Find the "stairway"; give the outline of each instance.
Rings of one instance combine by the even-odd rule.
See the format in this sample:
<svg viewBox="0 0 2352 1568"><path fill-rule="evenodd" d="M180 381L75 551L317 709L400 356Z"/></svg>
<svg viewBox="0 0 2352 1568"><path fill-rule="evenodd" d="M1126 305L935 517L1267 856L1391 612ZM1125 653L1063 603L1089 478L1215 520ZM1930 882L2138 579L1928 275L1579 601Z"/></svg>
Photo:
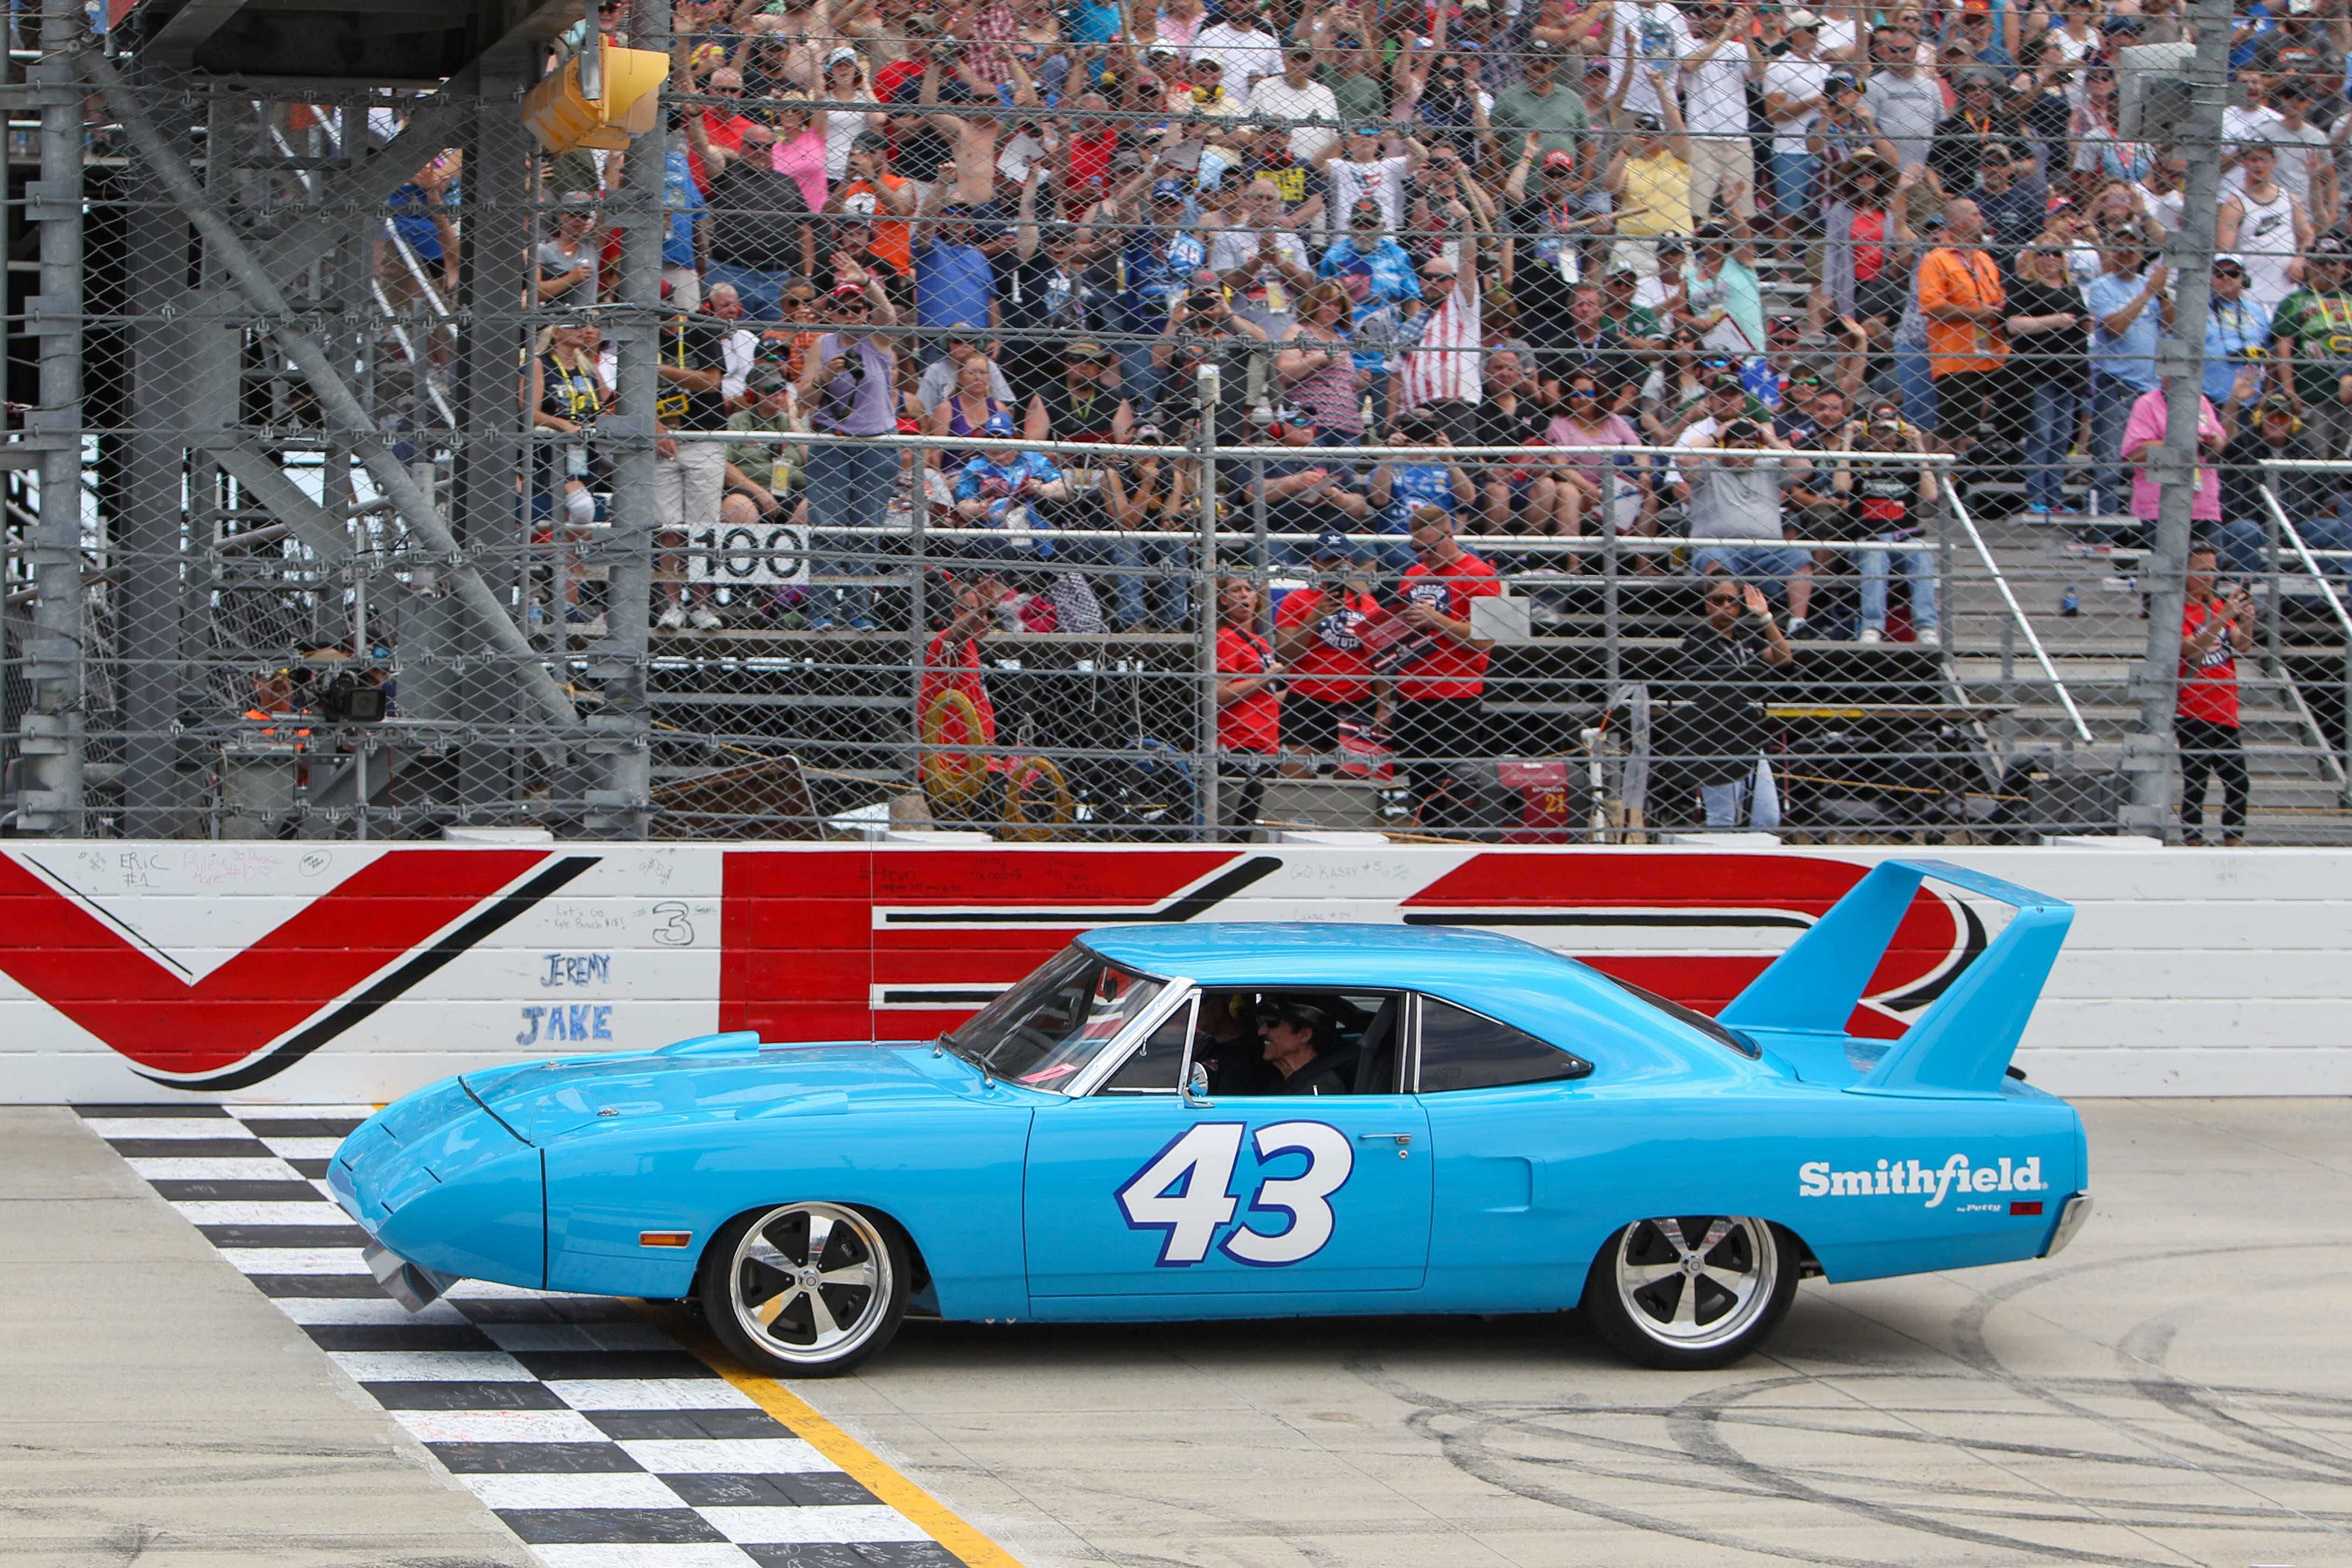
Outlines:
<svg viewBox="0 0 2352 1568"><path fill-rule="evenodd" d="M2128 740L2140 722L2131 680L2145 650L2147 630L2137 581L2138 551L2083 546L2066 526L1977 515L1979 527L2090 734L2084 740L2032 654L1996 584L1969 550L1958 557L1946 619L1951 676L1958 691L1973 702L2015 705L1988 733L1995 755L2009 760L2042 752L2063 769L2092 775L2121 775ZM2333 621L2314 616L2312 599L2289 593L2274 659L2267 619L2252 653L2239 662L2241 718L2252 785L2249 844L2352 843L2337 728L2314 713L2314 700L2342 702L2343 641ZM2272 616L2266 584L2255 584L2257 602ZM2071 589L2080 607L2070 616L2060 606Z"/></svg>

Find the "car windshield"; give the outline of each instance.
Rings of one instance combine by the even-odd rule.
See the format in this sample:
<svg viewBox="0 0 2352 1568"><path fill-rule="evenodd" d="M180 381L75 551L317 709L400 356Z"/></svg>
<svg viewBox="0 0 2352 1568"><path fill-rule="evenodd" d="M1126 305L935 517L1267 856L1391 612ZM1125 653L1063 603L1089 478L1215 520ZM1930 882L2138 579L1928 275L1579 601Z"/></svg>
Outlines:
<svg viewBox="0 0 2352 1568"><path fill-rule="evenodd" d="M1716 1019L1614 975L1605 975L1621 988L1679 1022L1690 1026L1746 1057L1754 1058L1760 1056L1760 1048L1753 1038L1742 1031L1725 1026Z"/></svg>
<svg viewBox="0 0 2352 1568"><path fill-rule="evenodd" d="M943 1043L994 1075L1031 1088L1065 1092L1080 1070L1163 990L1163 983L1112 964L1081 944L1072 944L944 1038Z"/></svg>

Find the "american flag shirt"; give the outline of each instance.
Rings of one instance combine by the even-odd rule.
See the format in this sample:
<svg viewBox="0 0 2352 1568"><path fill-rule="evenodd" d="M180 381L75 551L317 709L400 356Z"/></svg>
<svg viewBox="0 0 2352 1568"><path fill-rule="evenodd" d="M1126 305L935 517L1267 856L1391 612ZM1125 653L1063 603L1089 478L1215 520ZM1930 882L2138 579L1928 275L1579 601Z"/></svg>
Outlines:
<svg viewBox="0 0 2352 1568"><path fill-rule="evenodd" d="M1475 241L1465 237L1450 247L1458 279L1448 298L1435 309L1424 311L1406 325L1415 329L1412 344L1404 353L1402 389L1403 407L1410 408L1448 398L1475 405L1483 400L1482 315Z"/></svg>

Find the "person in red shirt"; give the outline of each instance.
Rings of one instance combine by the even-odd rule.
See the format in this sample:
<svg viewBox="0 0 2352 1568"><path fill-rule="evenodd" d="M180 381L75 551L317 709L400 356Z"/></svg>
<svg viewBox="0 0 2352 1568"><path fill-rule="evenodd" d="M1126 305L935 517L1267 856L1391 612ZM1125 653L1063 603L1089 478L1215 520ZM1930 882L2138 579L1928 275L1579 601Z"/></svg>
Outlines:
<svg viewBox="0 0 2352 1568"><path fill-rule="evenodd" d="M2242 743L2235 658L2252 647L2254 607L2243 583L2235 584L2226 599L2217 594L2218 556L2214 548L2200 545L2189 551L2175 722L2183 780L2179 816L2187 845L2204 843L2203 814L2209 777L2218 774L2222 784L2221 842L2226 847L2242 845L2248 810L2249 779Z"/></svg>
<svg viewBox="0 0 2352 1568"><path fill-rule="evenodd" d="M1289 672L1284 700L1282 736L1290 752L1329 761L1338 753L1340 721L1366 718L1372 691L1372 658L1364 631L1381 614L1363 565L1345 534L1328 530L1318 535L1308 552L1314 583L1286 594L1277 606L1275 620L1275 655Z"/></svg>
<svg viewBox="0 0 2352 1568"><path fill-rule="evenodd" d="M1386 652L1394 684L1391 726L1394 744L1427 826L1435 826L1433 801L1448 784L1453 762L1484 756L1488 749L1483 697L1493 639L1476 637L1471 626L1471 604L1478 597L1500 595L1503 589L1491 564L1462 549L1450 516L1431 504L1412 509L1410 539L1419 558L1400 581L1397 616L1410 630Z"/></svg>
<svg viewBox="0 0 2352 1568"><path fill-rule="evenodd" d="M1280 750L1282 700L1279 683L1284 673L1271 645L1257 634L1259 595L1248 578L1227 577L1220 583L1218 593L1217 675L1218 741L1221 755L1221 826L1230 833L1246 833L1255 823L1268 772Z"/></svg>
<svg viewBox="0 0 2352 1568"><path fill-rule="evenodd" d="M936 817L973 820L992 815L984 805L992 778L1003 771L1004 759L989 754L997 741L994 713L982 674L980 645L993 623L988 599L979 588L967 584L957 586L947 623L927 647L917 692L919 735L923 746L919 771Z"/></svg>

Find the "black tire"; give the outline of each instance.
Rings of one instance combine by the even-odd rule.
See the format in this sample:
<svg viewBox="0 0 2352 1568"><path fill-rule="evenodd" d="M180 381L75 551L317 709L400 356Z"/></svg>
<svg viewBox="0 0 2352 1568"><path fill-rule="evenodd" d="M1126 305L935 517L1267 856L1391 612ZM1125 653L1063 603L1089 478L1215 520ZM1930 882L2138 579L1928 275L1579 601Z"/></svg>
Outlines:
<svg viewBox="0 0 2352 1568"><path fill-rule="evenodd" d="M1707 1370L1733 1364L1749 1354L1771 1333L1790 1308L1799 1279L1801 1247L1791 1232L1753 1216L1682 1215L1637 1220L1612 1234L1591 1265L1581 1303L1584 1318L1597 1337L1637 1364L1665 1370Z"/></svg>
<svg viewBox="0 0 2352 1568"><path fill-rule="evenodd" d="M897 1224L874 1212L818 1200L802 1200L753 1210L724 1225L707 1247L697 1273L698 1295L711 1332L737 1359L779 1379L834 1376L852 1371L889 1344L903 1321L912 1277L911 1248Z"/></svg>

